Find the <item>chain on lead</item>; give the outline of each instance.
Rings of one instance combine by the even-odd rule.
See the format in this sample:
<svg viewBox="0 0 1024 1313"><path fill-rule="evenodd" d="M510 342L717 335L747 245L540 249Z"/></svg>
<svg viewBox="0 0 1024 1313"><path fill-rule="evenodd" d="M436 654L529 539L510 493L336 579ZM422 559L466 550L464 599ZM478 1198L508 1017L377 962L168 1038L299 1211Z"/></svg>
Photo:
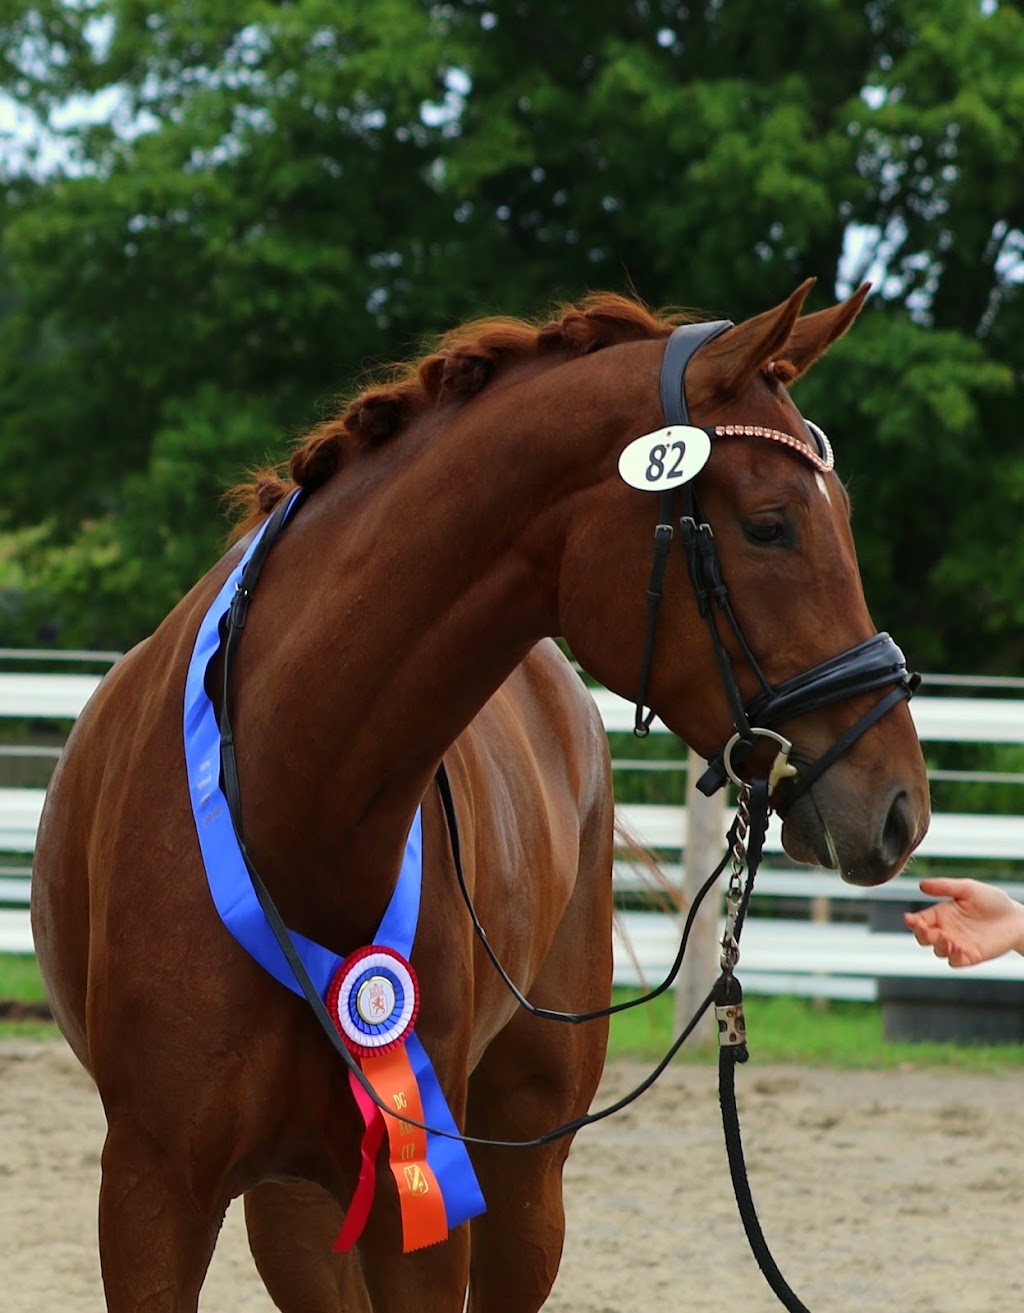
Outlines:
<svg viewBox="0 0 1024 1313"><path fill-rule="evenodd" d="M734 831L731 848L731 866L726 894L726 919L722 942L721 970L727 975L731 974L739 960L739 947L736 935L736 928L743 890L743 881L746 865L746 841L749 831L750 820L749 811L749 787L744 785L740 790Z"/></svg>

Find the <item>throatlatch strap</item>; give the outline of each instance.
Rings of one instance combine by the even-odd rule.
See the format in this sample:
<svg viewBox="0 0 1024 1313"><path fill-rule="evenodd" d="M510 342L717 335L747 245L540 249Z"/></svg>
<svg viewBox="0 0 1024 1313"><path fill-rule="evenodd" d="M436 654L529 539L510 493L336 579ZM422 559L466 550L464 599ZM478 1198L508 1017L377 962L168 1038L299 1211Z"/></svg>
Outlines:
<svg viewBox="0 0 1024 1313"><path fill-rule="evenodd" d="M655 714L653 710L645 710L650 675L653 663L658 615L662 592L662 585L665 569L669 558L673 534L673 511L675 492L670 489L663 492L661 497L659 521L655 530L655 545L647 593L647 624L635 710L634 735L639 738L645 738L649 733Z"/></svg>
<svg viewBox="0 0 1024 1313"><path fill-rule="evenodd" d="M745 737L749 735L748 715L738 686L732 661L719 631L715 608L721 610L739 639L742 650L764 688L768 685L734 618L714 544L713 531L706 520L692 484L685 484L682 489L683 514L680 520L680 542L686 559L700 614L707 624L722 688L729 704L730 713L735 729Z"/></svg>

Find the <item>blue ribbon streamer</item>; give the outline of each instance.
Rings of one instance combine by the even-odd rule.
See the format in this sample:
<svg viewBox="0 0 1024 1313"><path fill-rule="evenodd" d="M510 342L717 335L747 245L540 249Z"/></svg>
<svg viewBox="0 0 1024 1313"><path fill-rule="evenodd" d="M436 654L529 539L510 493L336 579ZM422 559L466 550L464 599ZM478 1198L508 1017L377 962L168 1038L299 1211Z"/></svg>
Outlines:
<svg viewBox="0 0 1024 1313"><path fill-rule="evenodd" d="M220 623L228 611L245 567L266 528L264 523L218 593L200 625L187 673L184 708L184 748L192 811L211 895L222 922L238 943L279 982L301 997L301 988L278 943L255 894L220 785L220 730L206 687L207 668L221 646ZM422 876L422 815L418 808L407 840L404 858L396 886L373 943L393 950L410 959L418 921ZM442 1190L450 1229L485 1210L485 1204L464 1143L427 1133L427 1160ZM459 1134L427 1052L413 1029L404 1041L420 1089L425 1120L438 1129ZM344 958L299 933L289 930L296 951L322 999Z"/></svg>

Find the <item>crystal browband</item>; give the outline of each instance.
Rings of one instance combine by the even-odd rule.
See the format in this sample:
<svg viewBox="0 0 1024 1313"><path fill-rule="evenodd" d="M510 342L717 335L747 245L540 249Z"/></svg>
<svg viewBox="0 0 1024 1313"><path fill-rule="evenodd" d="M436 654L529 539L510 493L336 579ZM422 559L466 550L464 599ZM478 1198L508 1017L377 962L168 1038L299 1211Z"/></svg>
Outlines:
<svg viewBox="0 0 1024 1313"><path fill-rule="evenodd" d="M790 448L821 472L831 472L834 467L834 456L831 444L822 430L815 425L807 424L820 447L820 454L813 451L807 445L791 435L779 430L758 425L727 424L708 427L706 431L713 437L735 436L764 438Z"/></svg>

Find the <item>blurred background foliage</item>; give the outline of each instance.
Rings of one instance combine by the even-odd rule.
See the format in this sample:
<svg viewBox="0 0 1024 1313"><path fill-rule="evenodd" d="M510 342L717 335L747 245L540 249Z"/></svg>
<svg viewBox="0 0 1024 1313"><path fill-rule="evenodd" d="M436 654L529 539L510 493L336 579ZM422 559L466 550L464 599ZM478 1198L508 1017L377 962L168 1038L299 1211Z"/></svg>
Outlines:
<svg viewBox="0 0 1024 1313"><path fill-rule="evenodd" d="M683 5L666 0L449 0L166 0L8 0L0 33L0 458L0 643L125 648L146 634L220 552L227 529L219 496L249 466L286 455L291 440L356 385L366 366L414 353L429 336L478 313L542 314L553 301L603 287L736 320L781 300L808 274L819 278L813 310L872 277L876 289L855 331L797 387L796 401L832 435L851 494L865 587L877 624L894 632L918 668L1016 673L1024 657L1024 451L1017 435L1024 339L1024 19L1019 5L986 0L711 0Z"/></svg>

